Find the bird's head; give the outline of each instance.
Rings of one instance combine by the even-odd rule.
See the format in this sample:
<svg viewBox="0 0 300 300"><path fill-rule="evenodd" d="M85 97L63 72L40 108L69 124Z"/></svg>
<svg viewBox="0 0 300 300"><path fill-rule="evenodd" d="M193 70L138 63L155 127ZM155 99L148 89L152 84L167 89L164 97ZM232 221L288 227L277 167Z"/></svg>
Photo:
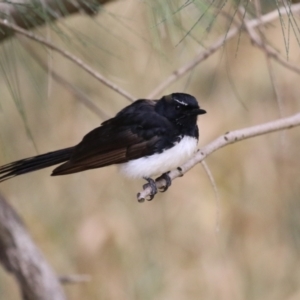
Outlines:
<svg viewBox="0 0 300 300"><path fill-rule="evenodd" d="M157 112L165 117L173 123L180 126L187 124L192 124L196 125L197 117L198 115L207 113L206 111L200 108L196 98L188 94L182 93L174 93L169 95L162 97L157 103L155 108Z"/></svg>

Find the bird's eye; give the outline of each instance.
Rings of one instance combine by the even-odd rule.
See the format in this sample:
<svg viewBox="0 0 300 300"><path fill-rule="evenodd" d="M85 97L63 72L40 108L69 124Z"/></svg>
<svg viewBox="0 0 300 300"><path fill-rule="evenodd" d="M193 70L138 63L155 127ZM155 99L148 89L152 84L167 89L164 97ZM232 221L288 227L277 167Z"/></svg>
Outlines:
<svg viewBox="0 0 300 300"><path fill-rule="evenodd" d="M178 105L176 106L176 110L178 110L182 107L179 105Z"/></svg>

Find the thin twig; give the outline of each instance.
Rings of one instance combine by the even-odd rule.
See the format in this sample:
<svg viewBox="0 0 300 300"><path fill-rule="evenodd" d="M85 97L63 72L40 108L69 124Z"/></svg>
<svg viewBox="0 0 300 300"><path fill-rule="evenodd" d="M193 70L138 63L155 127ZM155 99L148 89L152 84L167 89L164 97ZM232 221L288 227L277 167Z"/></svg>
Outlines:
<svg viewBox="0 0 300 300"><path fill-rule="evenodd" d="M243 19L243 24L250 37L252 44L263 50L268 56L273 58L274 59L279 63L285 67L291 70L300 75L300 68L295 66L295 64L290 63L285 59L276 51L269 45L265 44L262 39L260 35L257 34L253 28L252 28L247 24L248 22ZM244 8L240 7L241 14L244 15Z"/></svg>
<svg viewBox="0 0 300 300"><path fill-rule="evenodd" d="M61 284L74 284L83 283L91 281L91 276L86 274L73 274L69 275L63 275L59 276L59 280Z"/></svg>
<svg viewBox="0 0 300 300"><path fill-rule="evenodd" d="M22 45L32 57L40 66L46 73L48 71L50 76L59 84L65 88L75 97L86 107L92 112L99 116L102 120L106 120L110 117L103 111L89 98L78 88L65 79L60 75L53 70L53 68L49 69L47 65L44 63L42 59L34 49L27 42L22 39L21 41Z"/></svg>
<svg viewBox="0 0 300 300"><path fill-rule="evenodd" d="M255 4L256 15L260 22L260 24L258 27L258 31L262 42L267 64L267 66L270 78L275 95L278 106L279 112L279 116L282 117L284 116L283 111L283 105L281 97L276 83L274 70L273 69L271 59L266 49L266 43L264 34L265 30L263 29L265 29L261 21L261 5L260 0L255 0L254 4ZM247 18L245 14L246 10L244 8L244 13L241 17L243 18ZM240 15L242 13L240 9L239 10Z"/></svg>
<svg viewBox="0 0 300 300"><path fill-rule="evenodd" d="M65 50L58 47L45 39L41 36L35 34L11 23L6 20L0 20L0 24L14 31L27 37L28 38L40 43L57 52L80 67L88 73L108 87L132 102L136 99L126 91L112 82L96 71L89 66L76 56Z"/></svg>
<svg viewBox="0 0 300 300"><path fill-rule="evenodd" d="M212 173L205 160L202 160L201 163L211 183L215 195L216 205L216 232L219 232L220 228L220 197L217 185Z"/></svg>
<svg viewBox="0 0 300 300"><path fill-rule="evenodd" d="M204 160L208 156L217 150L223 147L237 142L245 139L254 137L281 130L288 129L295 127L300 125L300 113L295 114L295 115L254 126L225 133L225 134L219 137L207 145L203 147L187 162L184 165L180 166L180 170L173 170L168 174L172 180L183 175L197 164ZM141 202L149 196L152 188L146 188L138 194L137 199ZM156 182L158 188L164 187L166 183L164 179L161 179Z"/></svg>
<svg viewBox="0 0 300 300"><path fill-rule="evenodd" d="M238 25L230 30L226 33L217 38L216 40L208 49L204 50L201 49L194 59L193 59L176 70L160 84L148 95L148 98L155 98L161 93L169 86L183 76L189 71L194 68L200 63L209 57L225 44L225 42L233 38L237 34L238 34L240 29ZM281 9L277 9L261 17L261 22L257 19L252 20L246 22L249 28L253 28L258 26L262 22L263 24L268 23L272 21L277 18L278 18L279 14L282 15L287 14L286 8L284 7L279 8ZM300 4L295 4L291 6L291 12L295 13L300 11Z"/></svg>

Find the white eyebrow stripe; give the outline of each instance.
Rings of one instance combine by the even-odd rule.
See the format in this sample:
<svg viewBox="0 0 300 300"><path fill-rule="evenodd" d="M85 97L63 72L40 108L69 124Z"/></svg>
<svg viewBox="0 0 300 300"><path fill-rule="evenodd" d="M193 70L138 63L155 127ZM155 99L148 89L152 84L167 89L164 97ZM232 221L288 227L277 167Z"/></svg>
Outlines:
<svg viewBox="0 0 300 300"><path fill-rule="evenodd" d="M175 101L182 105L187 106L188 104L179 100L175 98L174 99Z"/></svg>

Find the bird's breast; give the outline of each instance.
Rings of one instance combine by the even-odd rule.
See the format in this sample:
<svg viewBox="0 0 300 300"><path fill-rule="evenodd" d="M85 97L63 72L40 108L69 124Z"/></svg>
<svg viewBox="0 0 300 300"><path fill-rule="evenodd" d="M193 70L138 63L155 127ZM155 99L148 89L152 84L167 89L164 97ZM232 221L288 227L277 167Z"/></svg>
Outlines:
<svg viewBox="0 0 300 300"><path fill-rule="evenodd" d="M189 136L185 136L172 147L163 151L163 152L140 158L132 160L126 163L120 164L120 170L126 177L136 178L151 177L156 175L160 175L164 173L172 170L184 164L187 160L193 156L197 149L198 140L194 137Z"/></svg>

